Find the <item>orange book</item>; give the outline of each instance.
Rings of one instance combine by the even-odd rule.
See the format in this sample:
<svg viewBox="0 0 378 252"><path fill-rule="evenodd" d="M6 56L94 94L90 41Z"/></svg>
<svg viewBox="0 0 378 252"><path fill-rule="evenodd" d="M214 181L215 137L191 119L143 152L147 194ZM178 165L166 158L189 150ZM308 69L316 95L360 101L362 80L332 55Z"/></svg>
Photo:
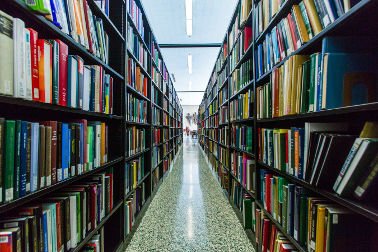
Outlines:
<svg viewBox="0 0 378 252"><path fill-rule="evenodd" d="M84 44L84 36L82 20L80 6L80 0L73 0L74 10L74 17L76 25L76 31L79 38L80 43Z"/></svg>
<svg viewBox="0 0 378 252"><path fill-rule="evenodd" d="M141 90L140 80L141 76L141 71L139 67L137 67L136 70L135 78L136 80L136 85L135 83L136 87L136 90Z"/></svg>
<svg viewBox="0 0 378 252"><path fill-rule="evenodd" d="M50 43L46 40L42 39L38 39L37 41L38 53L39 57L38 58L38 68L39 90L39 97L40 97L39 101L47 103L52 103L52 47Z"/></svg>
<svg viewBox="0 0 378 252"><path fill-rule="evenodd" d="M148 79L147 78L143 78L145 79L142 81L144 81L143 86L143 95L147 97L148 93L147 88L148 83Z"/></svg>

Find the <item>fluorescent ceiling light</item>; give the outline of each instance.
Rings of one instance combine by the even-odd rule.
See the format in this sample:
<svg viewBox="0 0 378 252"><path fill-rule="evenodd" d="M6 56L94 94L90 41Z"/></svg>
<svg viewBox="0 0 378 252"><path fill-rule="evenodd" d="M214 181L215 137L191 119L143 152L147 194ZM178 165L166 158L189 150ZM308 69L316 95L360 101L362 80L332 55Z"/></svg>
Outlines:
<svg viewBox="0 0 378 252"><path fill-rule="evenodd" d="M185 0L185 5L186 23L186 31L188 36L190 37L192 36L193 26L192 22L193 18L192 5L192 0Z"/></svg>
<svg viewBox="0 0 378 252"><path fill-rule="evenodd" d="M188 54L188 60L187 58L188 64L188 70L189 74L192 74L192 55L190 54Z"/></svg>

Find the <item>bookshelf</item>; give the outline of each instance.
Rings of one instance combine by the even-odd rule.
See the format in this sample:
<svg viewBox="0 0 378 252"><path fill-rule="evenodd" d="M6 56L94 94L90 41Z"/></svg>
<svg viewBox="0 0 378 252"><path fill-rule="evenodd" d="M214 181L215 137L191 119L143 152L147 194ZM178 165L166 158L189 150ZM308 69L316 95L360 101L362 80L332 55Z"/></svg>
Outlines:
<svg viewBox="0 0 378 252"><path fill-rule="evenodd" d="M322 52L324 40L338 36L350 39L368 38L372 41L376 41L377 18L374 14L378 7L376 2L367 0L355 1L348 10L334 15L333 21L328 11L336 6L327 6L320 15L328 15L331 21L327 24L320 23L321 29L305 42L301 34L297 34L300 43L283 55L276 56L273 43L270 58L266 58L267 42L272 43L272 37L279 29L284 30L281 26L292 14L294 30L297 24L294 7L303 5L308 13L305 3L314 2L315 12L320 5L326 6L329 1L303 1L297 0L275 1L251 1L251 10L246 12L243 23L238 19L249 1L239 0L218 55L203 98L198 110L199 119L198 126L200 146L206 160L235 211L257 251L266 251L271 245L271 236L280 243L289 243L287 251L310 251L309 241L313 242L311 251L315 251L314 246L334 246L326 232L325 241L302 238L283 222L283 208L289 209L287 201L273 191L280 187L284 194L288 183L296 196L296 190L302 190L299 195L309 204L325 204L325 208L334 211L333 206L346 212L366 231L364 237L359 237L355 244L339 245L342 251L355 251L361 246L367 251L377 250L374 240L377 236L376 226L378 210L373 200L360 200L350 196L341 196L332 189L310 181L301 174L278 168L276 163L268 163L268 156L287 152L276 145L267 141L278 141L279 137L289 136L289 131L301 130L318 123L328 124L339 123L349 126L348 133L358 137L366 121L377 121L377 100L370 100L353 105L349 104L323 108L316 107L312 110L298 111L275 105L272 97L276 73L288 65L299 55L315 55ZM245 133L240 133L243 137L234 137L242 127L252 127L252 145L238 146L243 139L249 139ZM245 27L252 27L251 41L241 50L240 41ZM297 219L301 211L293 210L294 219L295 231L301 230L307 232L307 224L302 228L303 222ZM251 59L251 66L246 77L242 76L238 79L234 72L243 70L242 66ZM263 129L272 130L272 138L266 138L258 132ZM246 214L252 214L252 224L244 226L243 219ZM366 46L364 53L374 53L376 48ZM249 163L251 167L238 165L244 160ZM316 233L318 219L311 223ZM345 224L344 230L353 230L352 225ZM238 107L243 101L247 101L247 107ZM246 213L244 209L249 209L252 202L252 213ZM316 203L311 197L319 197L320 203ZM315 205L315 213L324 206ZM276 148L271 150L271 154L261 148ZM326 218L332 218L332 213L326 212ZM269 200L266 192L268 184L270 192ZM239 55L234 55L235 48L239 48ZM284 181L283 187L274 183ZM272 129L283 129L280 134ZM274 109L279 109L279 114L275 114ZM222 149L229 149L228 155ZM269 161L277 159L269 156ZM324 251L333 251L327 247ZM235 111L241 112L234 116ZM260 141L265 141L262 147ZM289 153L289 158L295 158ZM310 28L314 29L310 21ZM290 145L285 146L291 150ZM249 170L246 175L242 173Z"/></svg>
<svg viewBox="0 0 378 252"><path fill-rule="evenodd" d="M103 212L93 220L86 217L86 221L96 223L83 230L82 236L69 247L64 246L64 251L81 251L95 241L108 251L121 251L126 247L160 185L172 167L182 146L182 109L172 81L140 1L127 0L103 1L106 6L100 6L96 0L79 1L89 14L81 14L83 19L86 15L90 16L89 11L101 25L98 27L104 35L104 49L109 48L105 59L89 46L89 39L95 36L88 31L88 44L75 37L74 30L66 32L44 16L34 11L22 0L6 0L0 2L0 10L12 17L21 19L25 23L25 27L37 31L39 39L58 39L68 46L68 55L73 55L84 62L85 66L97 65L102 70L104 90L108 77L111 83L109 93L101 92L103 96L95 100L95 96L89 95L94 104L94 108L84 109L81 104L67 106L58 102L43 102L37 98L0 94L0 126L2 130L11 129L12 122L29 125L29 122L39 122L40 132L47 133L52 126L41 122L57 122L58 127L67 125L70 133L70 141L75 141L78 147L69 147L72 159L68 161L67 177L63 174L61 178L58 171L56 180L48 184L47 173L34 189L8 200L1 194L0 207L1 220L6 220L22 209L33 206L46 207L46 200L59 200L59 208L68 205L55 197L69 199L67 195L88 189L92 184L107 186L106 190L97 192L104 205ZM84 161L75 158L85 147L80 144L91 130L99 130L100 156L88 149L88 159ZM157 146L157 153L160 157L156 165L151 162L151 158L154 154L153 133L154 128L165 129L165 134L161 133L161 143ZM41 156L40 162L54 153L57 154L57 169L61 169L60 164L64 148L57 142L57 153L50 150L47 155L39 148L36 153ZM128 43L132 39L145 48L145 55L136 55ZM157 108L161 119L155 126L152 116L153 107ZM138 139L134 141L129 140L128 130L139 133ZM152 78L153 67L161 73L155 80L161 84L156 84ZM12 171L15 178L14 183L19 183L23 186L23 181L18 182L18 172ZM152 49L158 52L157 63L153 60ZM35 135L28 135L30 140L40 142L43 138L33 138ZM138 8L140 20L136 20L133 14ZM46 165L46 171L51 173L53 166ZM64 137L58 134L57 141L64 141ZM41 179L45 173L37 173L37 179ZM5 176L4 167L1 167L1 177ZM88 191L79 197L90 197ZM18 185L12 189L12 193L18 191ZM85 98L77 93L77 100ZM104 102L96 109L101 98ZM152 91L152 87L157 92L157 98ZM53 143L46 135L46 142ZM136 180L128 176L136 174ZM60 235L60 230L54 229L56 234ZM98 205L94 211L101 211ZM1 130L1 138L6 134ZM60 97L60 85L57 93ZM133 12L128 11L133 5ZM74 211L67 210L69 215ZM22 235L20 243L24 243ZM4 159L5 152L1 152ZM57 218L55 221L64 221ZM84 203L79 204L84 208Z"/></svg>

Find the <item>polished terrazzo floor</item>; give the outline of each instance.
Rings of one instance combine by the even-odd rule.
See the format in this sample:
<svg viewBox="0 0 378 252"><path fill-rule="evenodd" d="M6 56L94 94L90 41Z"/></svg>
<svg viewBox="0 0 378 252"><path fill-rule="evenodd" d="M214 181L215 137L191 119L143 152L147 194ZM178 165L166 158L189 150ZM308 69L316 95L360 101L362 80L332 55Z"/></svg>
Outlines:
<svg viewBox="0 0 378 252"><path fill-rule="evenodd" d="M189 138L184 138L184 145L172 170L156 194L131 241L126 251L225 251L254 251L252 246L233 210L224 195L219 185L209 169L196 141Z"/></svg>

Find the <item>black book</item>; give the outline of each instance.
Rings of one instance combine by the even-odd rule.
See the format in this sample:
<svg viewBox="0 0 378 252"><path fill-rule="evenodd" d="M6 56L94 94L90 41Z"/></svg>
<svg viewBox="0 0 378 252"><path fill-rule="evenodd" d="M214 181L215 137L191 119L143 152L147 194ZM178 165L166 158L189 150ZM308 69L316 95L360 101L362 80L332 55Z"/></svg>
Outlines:
<svg viewBox="0 0 378 252"><path fill-rule="evenodd" d="M315 178L315 185L322 188L331 190L333 185L352 146L356 137L352 135L331 135L327 150L324 156L323 162L321 164L318 168L319 172Z"/></svg>
<svg viewBox="0 0 378 252"><path fill-rule="evenodd" d="M20 186L20 180L21 174L20 176L21 158L21 121L19 120L16 121L16 125L15 138L16 136L15 143L15 150L14 155L15 153L14 168L14 199L15 199L19 198ZM1 176L1 172L0 174Z"/></svg>
<svg viewBox="0 0 378 252"><path fill-rule="evenodd" d="M312 170L310 182L313 185L316 180L316 179L318 176L320 165L324 159L325 156L328 148L329 143L331 139L330 135L325 133L321 133L319 140L319 145L318 143L317 149L314 156L314 161L313 165L311 169Z"/></svg>
<svg viewBox="0 0 378 252"><path fill-rule="evenodd" d="M309 154L307 160L307 166L308 170L306 171L305 178L306 181L309 181L311 177L313 164L314 162L316 151L318 147L321 142L319 141L321 132L312 132L310 133L309 148ZM294 150L294 148L292 145L292 150Z"/></svg>

